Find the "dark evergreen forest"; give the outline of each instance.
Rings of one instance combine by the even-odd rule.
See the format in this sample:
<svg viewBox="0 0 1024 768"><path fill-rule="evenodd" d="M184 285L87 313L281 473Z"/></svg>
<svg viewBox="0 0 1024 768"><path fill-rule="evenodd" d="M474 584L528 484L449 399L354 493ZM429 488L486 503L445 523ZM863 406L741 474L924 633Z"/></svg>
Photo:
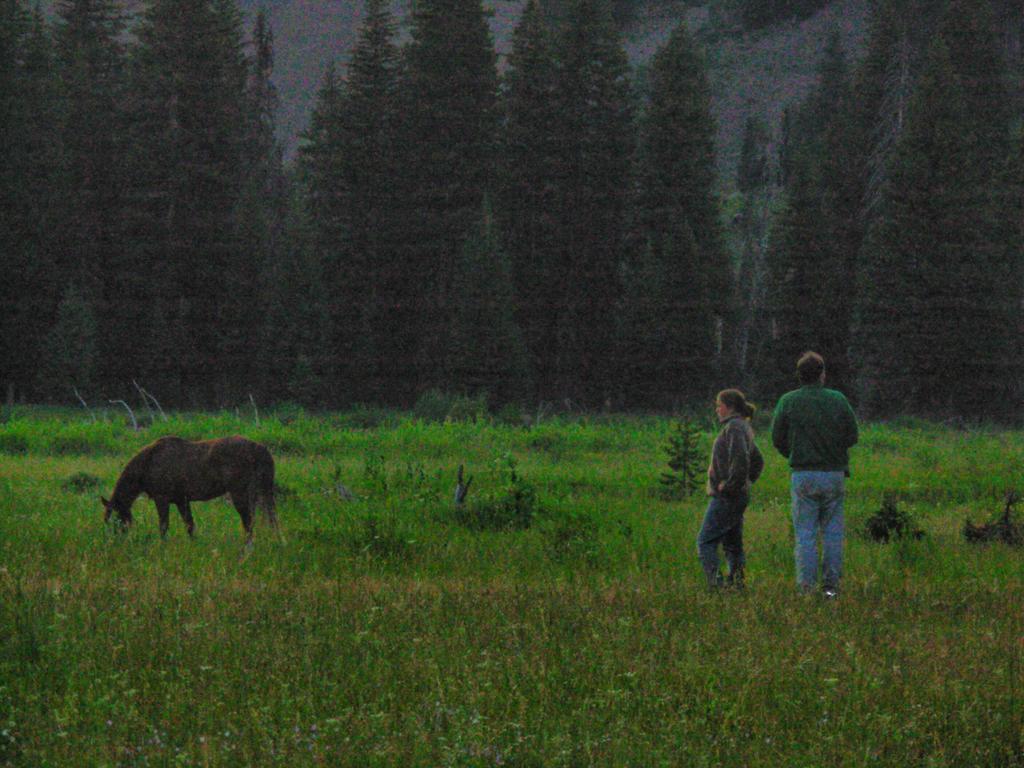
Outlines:
<svg viewBox="0 0 1024 768"><path fill-rule="evenodd" d="M401 43L388 1L371 0L345 75L326 72L296 160L285 165L275 134L274 42L263 13L247 29L235 0L148 0L132 15L119 0L59 0L52 22L23 0L0 0L0 385L8 402L103 402L147 389L168 406L202 408L295 402L308 407L409 406L430 392L487 396L492 405L554 403L576 407L668 410L703 404L720 388L738 385L767 403L792 385L795 357L811 347L827 357L831 379L869 416L1014 418L1022 393L1024 294L1024 155L1019 94L1006 66L999 22L989 0L878 0L865 55L851 61L834 38L824 51L812 96L788 107L781 127L748 120L736 179L717 179L710 93L702 49L681 24L638 77L630 68L616 21L628 4L599 0L562 2L556 15L529 0L501 73L481 0L417 0L408 39ZM813 11L820 3L748 3L750 28ZM726 206L721 189L738 190Z"/></svg>

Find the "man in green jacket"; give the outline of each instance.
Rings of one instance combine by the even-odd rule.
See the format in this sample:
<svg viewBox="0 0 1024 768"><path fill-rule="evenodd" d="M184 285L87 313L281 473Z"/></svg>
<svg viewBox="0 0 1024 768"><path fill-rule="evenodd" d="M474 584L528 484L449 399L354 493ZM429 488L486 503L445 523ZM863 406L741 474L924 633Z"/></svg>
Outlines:
<svg viewBox="0 0 1024 768"><path fill-rule="evenodd" d="M845 478L849 476L848 449L858 441L857 421L849 402L840 391L825 388L825 362L819 354L806 351L796 364L800 388L785 394L776 404L772 429L772 441L777 450L788 459L791 470L792 515L796 542L795 554L798 585L803 592L813 591L817 582L818 562L817 537L820 528L822 541L822 585L826 598L836 598L842 571L844 532L843 504L845 491Z"/></svg>

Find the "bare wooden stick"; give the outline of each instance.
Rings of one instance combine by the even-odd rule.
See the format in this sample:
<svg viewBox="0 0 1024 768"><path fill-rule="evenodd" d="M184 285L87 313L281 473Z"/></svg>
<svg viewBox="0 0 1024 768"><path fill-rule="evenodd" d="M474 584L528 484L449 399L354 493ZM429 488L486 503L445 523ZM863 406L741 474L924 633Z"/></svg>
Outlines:
<svg viewBox="0 0 1024 768"><path fill-rule="evenodd" d="M249 393L249 399L251 403L253 408L256 425L259 426L260 424L260 419L258 409L254 398L252 393Z"/></svg>
<svg viewBox="0 0 1024 768"><path fill-rule="evenodd" d="M124 406L128 412L132 422L132 426L134 431L138 431L139 427L135 416L132 410L128 404L123 400L112 400L114 399L108 401L109 403L114 404L120 404Z"/></svg>
<svg viewBox="0 0 1024 768"><path fill-rule="evenodd" d="M141 391L145 397L149 398L156 407L161 416L163 421L167 421L167 417L165 413L159 403L153 395L143 388Z"/></svg>
<svg viewBox="0 0 1024 768"><path fill-rule="evenodd" d="M89 414L92 423L96 422L95 416L92 411L84 400L78 392L77 388L73 388L73 391L76 397Z"/></svg>
<svg viewBox="0 0 1024 768"><path fill-rule="evenodd" d="M471 477L463 484L464 467L461 463L458 470L457 481L454 498L455 505L459 505L463 504L469 490L473 478Z"/></svg>
<svg viewBox="0 0 1024 768"><path fill-rule="evenodd" d="M547 411L550 405L542 400L538 405L537 413L536 418L534 424L539 425L545 416Z"/></svg>
<svg viewBox="0 0 1024 768"><path fill-rule="evenodd" d="M143 389L139 386L135 380L131 380L133 385L142 397L145 406L149 415L150 423L154 423L155 419L152 409Z"/></svg>

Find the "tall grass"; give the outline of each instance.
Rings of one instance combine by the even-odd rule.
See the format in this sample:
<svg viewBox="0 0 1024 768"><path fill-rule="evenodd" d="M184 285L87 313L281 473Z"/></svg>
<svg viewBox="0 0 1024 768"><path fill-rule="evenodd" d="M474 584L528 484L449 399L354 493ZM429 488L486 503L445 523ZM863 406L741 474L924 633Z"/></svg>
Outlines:
<svg viewBox="0 0 1024 768"><path fill-rule="evenodd" d="M436 424L392 413L377 426L355 426L348 414L317 416L174 415L137 433L115 417L93 424L81 413L20 411L0 425L0 765L217 766L256 765L865 765L1004 766L1024 763L1020 698L1024 583L1021 553L1004 546L970 547L958 534L965 517L982 518L998 511L1003 490L1020 484L1024 434L998 430L956 431L926 424L866 426L855 452L847 506L848 530L879 508L884 493L895 493L929 536L882 546L848 535L844 592L836 604L800 597L794 589L786 467L761 434L767 466L747 516L748 591L713 596L704 592L694 544L705 501L666 502L658 492L670 422L654 418L553 420L532 428L485 424ZM196 504L197 538L190 542L176 519L167 542L159 539L151 502L137 501L135 528L123 535L103 527L100 501L133 451L168 432L198 438L237 432L268 443L278 459L279 511L287 542L278 544L260 527L254 554L242 560L242 527L229 503ZM500 498L509 456L537 496L528 527L467 526L451 502L459 463L475 476L469 500Z"/></svg>

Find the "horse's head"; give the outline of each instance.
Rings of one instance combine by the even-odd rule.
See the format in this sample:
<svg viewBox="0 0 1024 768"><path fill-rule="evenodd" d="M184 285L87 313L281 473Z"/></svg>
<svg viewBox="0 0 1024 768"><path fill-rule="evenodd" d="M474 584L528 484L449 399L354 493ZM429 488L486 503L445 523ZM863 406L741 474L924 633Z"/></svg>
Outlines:
<svg viewBox="0 0 1024 768"><path fill-rule="evenodd" d="M116 497L111 501L101 496L101 501L104 508L104 522L109 522L112 512L117 512L118 517L118 521L121 525L126 527L131 525L133 520L129 506L119 503Z"/></svg>

